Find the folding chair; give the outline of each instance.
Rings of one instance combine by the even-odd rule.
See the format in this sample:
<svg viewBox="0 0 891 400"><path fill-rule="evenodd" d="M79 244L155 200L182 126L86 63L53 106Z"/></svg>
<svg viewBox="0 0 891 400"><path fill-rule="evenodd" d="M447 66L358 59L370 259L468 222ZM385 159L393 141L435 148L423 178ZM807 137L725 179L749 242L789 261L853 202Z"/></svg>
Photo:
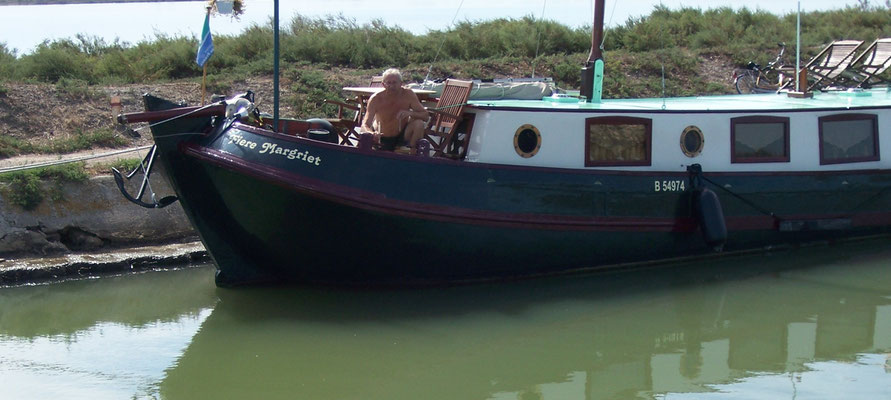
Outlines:
<svg viewBox="0 0 891 400"><path fill-rule="evenodd" d="M816 80L808 86L807 91L823 88L838 83L839 76L850 66L854 56L855 51L862 45L863 41L853 40L840 40L832 43L825 48L816 56L809 61L804 68L807 70L808 77Z"/></svg>
<svg viewBox="0 0 891 400"><path fill-rule="evenodd" d="M880 77L891 65L891 38L882 38L875 41L860 54L851 64L851 68L844 74L846 79L852 83L854 87L869 87L873 85L873 81L888 83L888 80Z"/></svg>
<svg viewBox="0 0 891 400"><path fill-rule="evenodd" d="M322 102L338 106L337 118L326 118L337 129L340 137L340 144L353 145L358 139L358 135L356 128L361 124L360 115L360 109L359 105L350 99L342 101L326 99ZM344 110L354 110L356 114L352 117L344 117Z"/></svg>
<svg viewBox="0 0 891 400"><path fill-rule="evenodd" d="M441 156L446 153L455 158L460 158L467 149L449 149L456 139L457 134L455 130L463 118L463 110L467 103L473 85L473 81L464 81L449 79L445 83L443 90L435 107L426 109L432 115L423 137L433 144L434 156Z"/></svg>
<svg viewBox="0 0 891 400"><path fill-rule="evenodd" d="M327 120L340 130L340 144L352 145L358 143L358 133L356 129L361 125L365 107L364 98L354 98L341 101L328 99L322 100L326 103L338 106L338 111L337 118L330 118ZM369 87L383 87L383 76L373 76L369 83ZM355 113L353 118L344 118L344 110L353 110Z"/></svg>

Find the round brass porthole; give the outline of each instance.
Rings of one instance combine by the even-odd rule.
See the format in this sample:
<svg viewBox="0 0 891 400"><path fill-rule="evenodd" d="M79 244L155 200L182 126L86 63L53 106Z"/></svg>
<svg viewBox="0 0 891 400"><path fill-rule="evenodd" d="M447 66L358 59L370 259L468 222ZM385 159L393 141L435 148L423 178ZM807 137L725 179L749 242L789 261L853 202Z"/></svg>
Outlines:
<svg viewBox="0 0 891 400"><path fill-rule="evenodd" d="M701 153L704 145L704 136L700 128L691 125L684 129L680 137L680 147L684 154L689 157L695 157Z"/></svg>
<svg viewBox="0 0 891 400"><path fill-rule="evenodd" d="M524 158L530 158L537 154L541 146L541 135L539 130L534 126L530 124L524 124L517 129L514 136L514 147L517 154Z"/></svg>

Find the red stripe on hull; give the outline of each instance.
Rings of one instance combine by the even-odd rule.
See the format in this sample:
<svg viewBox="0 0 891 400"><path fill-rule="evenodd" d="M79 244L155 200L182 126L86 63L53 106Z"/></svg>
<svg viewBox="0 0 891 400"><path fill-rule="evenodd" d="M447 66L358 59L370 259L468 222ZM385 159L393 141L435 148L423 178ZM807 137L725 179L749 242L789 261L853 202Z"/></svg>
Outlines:
<svg viewBox="0 0 891 400"><path fill-rule="evenodd" d="M693 232L699 228L694 218L596 217L565 216L548 214L502 213L392 199L382 194L326 182L268 166L255 164L224 152L195 145L188 145L183 148L186 154L220 167L265 180L270 183L326 200L366 210L392 215L437 221L499 227L565 231L631 231L654 232ZM727 228L732 231L777 230L779 226L779 219L765 215L761 216L726 216ZM853 216L852 225L860 227L891 225L891 212L881 213L858 214ZM852 217L835 215L786 215L783 219L810 220Z"/></svg>

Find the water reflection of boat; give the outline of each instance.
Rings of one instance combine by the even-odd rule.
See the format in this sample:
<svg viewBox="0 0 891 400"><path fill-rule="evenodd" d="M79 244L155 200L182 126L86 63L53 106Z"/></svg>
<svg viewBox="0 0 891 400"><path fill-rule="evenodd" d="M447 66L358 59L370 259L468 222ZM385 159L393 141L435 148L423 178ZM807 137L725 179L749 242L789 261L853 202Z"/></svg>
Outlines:
<svg viewBox="0 0 891 400"><path fill-rule="evenodd" d="M743 378L774 373L803 373L814 360L849 362L862 353L891 352L891 276L886 265L891 253L868 248L888 245L887 240L838 251L805 249L764 259L751 257L735 259L717 269L705 263L593 277L553 279L433 290L359 291L284 288L219 291L221 301L161 385L163 398L187 398L195 392L206 398L249 397L262 393L265 398L459 399L522 398L566 399L651 398L654 393L708 391L705 385L731 383ZM849 253L879 254L872 260L851 260Z"/></svg>
<svg viewBox="0 0 891 400"><path fill-rule="evenodd" d="M374 150L370 136L337 138L321 124L283 119L276 126L258 117L250 95L202 108L189 108L147 97L147 112L124 116L126 121L152 121L157 150L185 210L218 267L218 285L285 279L327 282L433 282L510 277L557 272L706 253L722 246L730 250L888 231L891 220L890 148L891 91L821 92L808 99L781 94L599 101L599 46L595 46L583 79L584 99L566 102L567 97L535 100L474 100L441 106L463 117L447 131L429 132L431 150L405 154ZM604 3L598 0L592 42L600 44ZM164 206L171 197L143 206Z"/></svg>

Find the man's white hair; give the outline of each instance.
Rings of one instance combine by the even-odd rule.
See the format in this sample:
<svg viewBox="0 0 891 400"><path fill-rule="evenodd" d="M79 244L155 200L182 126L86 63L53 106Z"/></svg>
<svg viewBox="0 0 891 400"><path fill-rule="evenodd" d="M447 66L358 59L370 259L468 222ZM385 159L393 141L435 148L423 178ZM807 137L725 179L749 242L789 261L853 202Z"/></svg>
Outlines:
<svg viewBox="0 0 891 400"><path fill-rule="evenodd" d="M395 68L390 68L386 70L382 73L382 78L386 78L388 76L395 75L400 79L398 80L403 81L402 74L400 70Z"/></svg>

